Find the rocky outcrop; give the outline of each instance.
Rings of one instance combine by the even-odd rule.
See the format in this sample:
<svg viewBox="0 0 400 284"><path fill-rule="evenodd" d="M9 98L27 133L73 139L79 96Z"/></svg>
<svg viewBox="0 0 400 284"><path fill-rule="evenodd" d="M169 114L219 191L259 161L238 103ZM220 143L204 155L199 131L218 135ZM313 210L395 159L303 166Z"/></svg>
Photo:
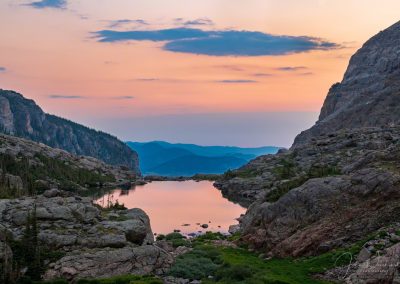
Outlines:
<svg viewBox="0 0 400 284"><path fill-rule="evenodd" d="M381 228L375 236L369 236L370 240L363 244L361 251L353 258L349 258L348 254L339 255L339 258L346 259L343 266L336 267L325 272L316 277L320 279L335 283L359 284L368 283L399 283L400 279L400 227L398 222L389 228Z"/></svg>
<svg viewBox="0 0 400 284"><path fill-rule="evenodd" d="M245 216L240 218L243 239L257 249L281 256L295 256L316 254L354 242L384 225L393 222L400 217L400 146L400 127L386 129L374 128L343 131L339 133L334 133L321 139L274 156L261 157L248 165L244 170L248 173L252 170L272 169L258 176L266 187L259 191L257 199L249 208ZM251 184L255 181L251 177L248 184L244 178L235 177L242 180L242 185ZM241 176L240 169L236 175ZM264 167L259 166L264 161Z"/></svg>
<svg viewBox="0 0 400 284"><path fill-rule="evenodd" d="M136 179L136 175L131 171L124 167L112 166L94 158L85 156L76 156L63 150L52 148L48 146L18 137L0 134L0 194L3 187L7 187L12 191L21 193L19 195L28 193L22 191L30 186L34 187L36 192L42 190L53 188L61 188L79 190L87 187L112 186L130 182Z"/></svg>
<svg viewBox="0 0 400 284"><path fill-rule="evenodd" d="M137 154L121 141L114 137L108 134L88 128L84 126L62 118L44 113L40 107L32 100L26 99L22 95L15 92L0 89L0 132L24 138L43 143L51 147L65 150L73 154L78 155L91 156L112 165L124 166L139 174L138 158Z"/></svg>
<svg viewBox="0 0 400 284"><path fill-rule="evenodd" d="M277 154L259 157L240 169L226 174L216 184L228 198L235 195L246 198L248 202L252 202L245 215L240 218L240 227L242 238L251 248L262 251L270 256L293 257L318 254L340 247L346 247L376 231L383 226L388 226L398 221L400 214L400 131L399 99L400 89L400 56L398 46L400 42L400 22L370 40L353 56L343 82L331 89L321 112L320 119L315 126L299 135L291 149Z"/></svg>
<svg viewBox="0 0 400 284"><path fill-rule="evenodd" d="M350 129L354 128L399 125L400 121L400 51L398 47L400 44L400 21L392 26L378 34L366 42L363 46L351 59L349 65L342 82L333 85L328 94L322 107L319 119L313 127L303 132L297 136L294 143L294 147L309 142L311 138L316 138L321 135L337 131L343 129Z"/></svg>
<svg viewBox="0 0 400 284"><path fill-rule="evenodd" d="M91 277L107 277L125 274L133 274L164 273L173 260L169 253L154 245L152 233L148 216L141 209L136 209L112 211L104 211L93 205L91 199L77 196L67 192L56 190L50 190L39 196L10 200L0 200L0 222L3 228L2 232L6 231L15 240L21 240L24 234L25 226L28 219L28 214L33 215L35 209L38 228L38 237L40 245L55 251L63 252L63 258L49 264L44 279L64 278L70 280ZM0 245L5 246L4 242Z"/></svg>

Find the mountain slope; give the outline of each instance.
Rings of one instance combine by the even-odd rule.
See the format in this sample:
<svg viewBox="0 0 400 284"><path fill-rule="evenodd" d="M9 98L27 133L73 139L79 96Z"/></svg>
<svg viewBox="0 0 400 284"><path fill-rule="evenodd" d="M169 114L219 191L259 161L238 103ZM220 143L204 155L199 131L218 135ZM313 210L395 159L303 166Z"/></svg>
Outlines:
<svg viewBox="0 0 400 284"><path fill-rule="evenodd" d="M168 161L148 170L148 174L155 174L169 176L192 176L199 173L204 174L217 174L225 172L228 169L235 169L239 167L247 162L245 159L241 159L233 156L213 157L207 157L195 155L191 154L192 155L178 157Z"/></svg>
<svg viewBox="0 0 400 284"><path fill-rule="evenodd" d="M213 157L228 155L238 154L247 155L252 158L260 155L271 154L276 153L281 147L268 146L264 147L252 148L245 148L230 146L201 146L193 144L184 144L180 143L174 144L162 141L157 141L157 143L165 147L172 148L178 148L187 150L197 155Z"/></svg>
<svg viewBox="0 0 400 284"><path fill-rule="evenodd" d="M32 100L26 99L22 95L12 91L0 90L0 132L24 138L43 143L51 147L65 150L73 154L89 156L97 158L109 164L114 165L124 166L129 168L139 174L138 158L136 153L116 138L108 134L94 130L68 120L52 115L44 113L40 107Z"/></svg>
<svg viewBox="0 0 400 284"><path fill-rule="evenodd" d="M388 247L394 247L396 236L388 228L399 227L398 221L400 217L400 126L396 125L400 120L399 106L400 66L400 21L368 41L351 60L342 85L334 86L327 98L321 112L320 121L314 126L297 137L294 145L290 150L273 155L259 157L238 170L228 173L216 183L226 197L239 201L252 202L247 212L240 220L241 240L251 248L264 252L269 256L294 257L316 255L339 248L352 247L357 241L363 248L363 254L350 256L357 260L349 271L347 265L342 268L349 277L341 280L347 283L367 283L356 279L368 279L368 283L394 283L393 278L396 273L375 272L371 274L370 264L375 263L384 252L381 246L372 244L365 239L370 236L388 236ZM355 269L358 274L350 275Z"/></svg>
<svg viewBox="0 0 400 284"><path fill-rule="evenodd" d="M191 152L183 149L171 147L166 147L156 142L144 143L140 143L128 142L128 144L131 148L137 152L140 158L140 165L142 173L147 173L150 171L154 170L154 168L167 162L180 157L193 155Z"/></svg>
<svg viewBox="0 0 400 284"><path fill-rule="evenodd" d="M137 152L140 158L141 171L145 174L150 174L172 176L190 176L199 173L219 174L229 169L234 169L243 165L258 155L270 153L275 153L280 149L276 147L244 148L223 146L200 146L192 144L173 144L162 141L154 141L145 143L135 142L127 142L128 146Z"/></svg>
<svg viewBox="0 0 400 284"><path fill-rule="evenodd" d="M297 136L294 143L295 146L309 142L313 138L325 134L343 129L352 129L362 127L376 127L396 125L400 124L400 80L397 80L400 76L400 21L392 26L368 40L358 52L352 56L349 65L342 82L333 85L328 94L322 107L319 119L313 127Z"/></svg>
<svg viewBox="0 0 400 284"><path fill-rule="evenodd" d="M91 157L83 156L76 156L63 150L52 148L48 146L18 137L0 134L0 198L6 198L40 193L47 189L56 188L62 189L70 191L81 190L87 187L96 187L108 185L115 186L122 183L126 183L134 180L135 176L132 171L109 165L101 161Z"/></svg>

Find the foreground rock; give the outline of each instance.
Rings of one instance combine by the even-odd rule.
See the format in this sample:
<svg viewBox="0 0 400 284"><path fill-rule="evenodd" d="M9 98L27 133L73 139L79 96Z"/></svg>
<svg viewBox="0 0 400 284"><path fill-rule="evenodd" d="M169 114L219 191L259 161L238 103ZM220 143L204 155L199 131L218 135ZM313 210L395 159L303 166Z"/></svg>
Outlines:
<svg viewBox="0 0 400 284"><path fill-rule="evenodd" d="M400 120L399 109L400 77L400 56L398 46L400 38L400 22L366 43L362 49L353 57L342 84L332 87L321 113L320 120L314 127L298 136L293 147L289 150L278 154L259 157L240 169L226 174L216 184L227 197L245 198L247 202L252 202L245 216L240 218L242 238L250 247L264 252L271 256L279 257L313 255L328 251L334 248L347 246L366 237L383 226L389 226L400 219L400 127L396 125ZM370 282L374 283L392 283L390 282ZM370 283L361 281L356 283Z"/></svg>
<svg viewBox="0 0 400 284"><path fill-rule="evenodd" d="M152 233L148 216L140 209L123 210L106 212L100 210L94 206L89 198L83 198L63 191L53 190L37 197L30 197L12 200L0 200L0 222L4 231L11 235L14 240L19 240L23 238L24 230L29 214L33 214L35 206L38 226L38 237L40 245L56 251L63 252L64 256L55 262L49 264L44 279L65 278L69 280L90 277L95 278L126 274L133 274L164 273L173 260L170 254L154 245ZM3 248L6 244L3 240L2 244Z"/></svg>
<svg viewBox="0 0 400 284"><path fill-rule="evenodd" d="M321 275L317 275L317 278L328 281L352 284L369 283L399 283L400 279L400 275L399 271L400 267L400 224L397 223L389 228L383 228L374 236L370 236L370 240L364 243L360 252L354 259L349 259L348 255L342 255L343 258L348 260L347 264L327 271Z"/></svg>

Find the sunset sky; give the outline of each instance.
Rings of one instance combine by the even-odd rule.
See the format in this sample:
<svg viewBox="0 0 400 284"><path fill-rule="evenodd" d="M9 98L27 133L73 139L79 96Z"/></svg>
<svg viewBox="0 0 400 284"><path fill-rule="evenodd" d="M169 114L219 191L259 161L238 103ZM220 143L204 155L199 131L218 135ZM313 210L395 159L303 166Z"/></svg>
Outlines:
<svg viewBox="0 0 400 284"><path fill-rule="evenodd" d="M15 90L34 100L46 111L113 134L124 140L140 141L161 140L212 145L260 146L265 145L290 146L296 133L313 125L330 85L341 80L350 57L368 38L399 20L400 0L166 0L53 0L33 1L0 0L0 88Z"/></svg>

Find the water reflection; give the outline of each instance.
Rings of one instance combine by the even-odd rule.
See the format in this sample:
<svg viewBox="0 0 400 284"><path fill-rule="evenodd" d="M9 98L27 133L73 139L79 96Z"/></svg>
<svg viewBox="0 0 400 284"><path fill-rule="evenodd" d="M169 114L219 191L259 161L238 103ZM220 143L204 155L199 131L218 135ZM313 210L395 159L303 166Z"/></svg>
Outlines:
<svg viewBox="0 0 400 284"><path fill-rule="evenodd" d="M191 181L178 182L174 181L165 181L163 182L154 182L129 190L125 190L117 189L105 195L97 200L98 205L105 206L110 202L117 202L122 203L128 208L141 208L149 215L153 232L160 234L167 234L177 229L186 234L208 231L217 231L226 233L230 225L237 224L236 218L246 211L239 205L232 203L223 197L219 190L213 187L212 182L204 181L199 182ZM208 228L201 228L202 225Z"/></svg>

